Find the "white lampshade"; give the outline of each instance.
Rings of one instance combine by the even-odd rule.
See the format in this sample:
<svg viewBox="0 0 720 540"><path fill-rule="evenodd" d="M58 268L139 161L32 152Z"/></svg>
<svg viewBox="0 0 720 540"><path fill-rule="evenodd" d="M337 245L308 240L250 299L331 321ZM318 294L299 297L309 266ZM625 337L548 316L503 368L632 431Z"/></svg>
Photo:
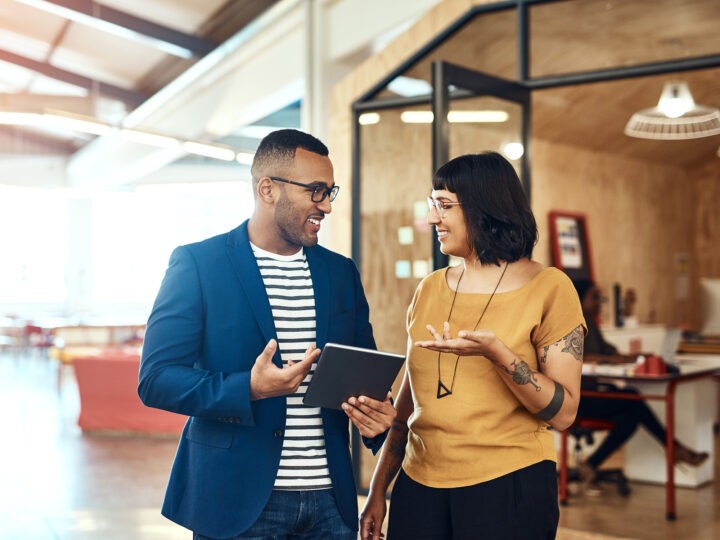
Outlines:
<svg viewBox="0 0 720 540"><path fill-rule="evenodd" d="M671 82L665 84L657 107L642 110L632 115L625 128L624 133L629 136L640 138L662 140L682 140L698 138L720 134L720 111L716 108L697 105L694 100L687 84L682 82Z"/></svg>

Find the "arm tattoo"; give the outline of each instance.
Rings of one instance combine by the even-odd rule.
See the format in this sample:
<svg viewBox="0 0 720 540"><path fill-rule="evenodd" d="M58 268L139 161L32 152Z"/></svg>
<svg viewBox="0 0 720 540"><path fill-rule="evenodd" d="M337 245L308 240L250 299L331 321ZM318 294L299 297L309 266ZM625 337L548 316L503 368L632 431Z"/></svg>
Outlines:
<svg viewBox="0 0 720 540"><path fill-rule="evenodd" d="M504 365L503 368L511 377L514 382L519 385L531 384L535 389L536 391L540 391L541 387L537 384L537 380L535 375L537 372L532 371L532 370L527 363L517 358L515 358L510 365L515 369L512 371Z"/></svg>
<svg viewBox="0 0 720 540"><path fill-rule="evenodd" d="M582 326L579 326L562 338L557 342L550 345L544 346L538 362L543 364L547 363L548 358L547 357L551 347L562 347L560 352L566 352L570 354L578 361L582 362L583 358L584 338L584 332Z"/></svg>
<svg viewBox="0 0 720 540"><path fill-rule="evenodd" d="M539 360L540 360L540 363L546 363L547 361L547 355L550 348L550 345L543 347L543 351Z"/></svg>
<svg viewBox="0 0 720 540"><path fill-rule="evenodd" d="M399 433L399 437L393 437L388 445L388 452L400 458L404 457L407 441L408 427L406 422L399 420L396 417L390 429Z"/></svg>
<svg viewBox="0 0 720 540"><path fill-rule="evenodd" d="M568 352L578 361L582 362L583 358L584 336L584 331L580 325L562 339L564 342L564 347L562 348L562 352Z"/></svg>
<svg viewBox="0 0 720 540"><path fill-rule="evenodd" d="M557 415L563 405L564 399L564 387L555 381L555 390L552 398L548 405L543 409L533 414L542 421L548 422Z"/></svg>

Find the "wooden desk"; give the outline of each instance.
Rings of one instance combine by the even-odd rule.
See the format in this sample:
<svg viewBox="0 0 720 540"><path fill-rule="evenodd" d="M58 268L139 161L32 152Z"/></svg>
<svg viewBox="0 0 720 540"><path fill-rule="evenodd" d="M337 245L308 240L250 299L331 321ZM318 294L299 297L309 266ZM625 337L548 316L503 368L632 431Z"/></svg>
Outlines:
<svg viewBox="0 0 720 540"><path fill-rule="evenodd" d="M631 394L615 392L603 392L588 390L582 390L582 396L610 399L623 399L657 401L664 403L666 427L665 467L666 471L666 520L676 520L675 471L675 460L674 443L676 427L675 420L675 409L676 389L679 384L710 377L720 372L720 355L679 355L675 358L679 362L680 373L655 376L647 375L642 376L618 374L617 370L608 369L608 374L597 368L591 373L583 373L583 377L613 383L624 382L638 390L640 394ZM560 503L567 503L567 472L561 468L560 483ZM698 450L709 450L711 457L708 462L713 463L713 448L698 448Z"/></svg>

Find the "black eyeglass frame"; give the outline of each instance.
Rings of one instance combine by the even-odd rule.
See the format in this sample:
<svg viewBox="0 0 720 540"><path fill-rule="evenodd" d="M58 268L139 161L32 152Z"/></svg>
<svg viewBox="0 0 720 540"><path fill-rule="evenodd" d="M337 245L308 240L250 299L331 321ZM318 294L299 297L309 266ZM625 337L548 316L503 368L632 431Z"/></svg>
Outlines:
<svg viewBox="0 0 720 540"><path fill-rule="evenodd" d="M270 180L274 181L296 185L311 191L311 199L313 202L320 203L327 197L331 203L336 199L340 186L335 185L329 188L319 185L314 186L286 179L281 177L269 176ZM320 198L316 200L317 194L320 194Z"/></svg>

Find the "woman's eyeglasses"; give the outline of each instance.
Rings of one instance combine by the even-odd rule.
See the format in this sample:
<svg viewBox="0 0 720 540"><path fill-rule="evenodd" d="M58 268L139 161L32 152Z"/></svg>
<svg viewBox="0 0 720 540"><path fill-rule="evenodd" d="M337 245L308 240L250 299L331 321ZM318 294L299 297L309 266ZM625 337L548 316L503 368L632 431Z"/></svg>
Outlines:
<svg viewBox="0 0 720 540"><path fill-rule="evenodd" d="M328 196L331 203L334 201L339 191L340 187L336 185L328 189L324 184L318 185L306 184L279 177L268 177L273 181L291 184L303 187L311 192L311 200L317 203L321 202Z"/></svg>
<svg viewBox="0 0 720 540"><path fill-rule="evenodd" d="M445 211L451 208L452 206L461 205L462 203L458 202L454 202L427 197L427 201L429 210L435 210L439 216L444 217Z"/></svg>

